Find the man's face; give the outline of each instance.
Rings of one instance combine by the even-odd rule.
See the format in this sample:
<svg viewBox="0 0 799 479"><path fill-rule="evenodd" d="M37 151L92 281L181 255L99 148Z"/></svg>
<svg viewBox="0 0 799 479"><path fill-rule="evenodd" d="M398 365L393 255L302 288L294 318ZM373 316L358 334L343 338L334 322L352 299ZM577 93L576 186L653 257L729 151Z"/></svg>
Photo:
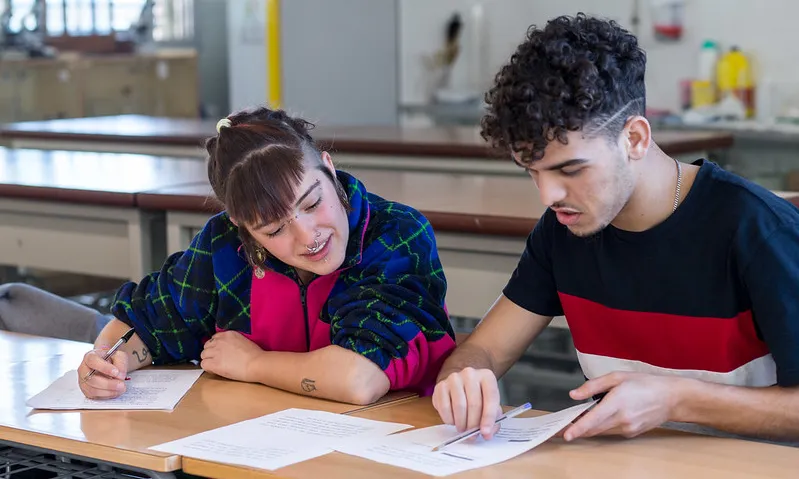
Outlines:
<svg viewBox="0 0 799 479"><path fill-rule="evenodd" d="M558 220L577 236L590 236L600 231L610 224L623 209L632 195L635 185L633 170L622 147L617 144L612 144L603 136L585 138L581 131L567 133L568 145L555 140L549 143L542 159L532 163L527 169L538 189L542 203L555 211ZM519 158L514 153L514 158L519 164Z"/></svg>

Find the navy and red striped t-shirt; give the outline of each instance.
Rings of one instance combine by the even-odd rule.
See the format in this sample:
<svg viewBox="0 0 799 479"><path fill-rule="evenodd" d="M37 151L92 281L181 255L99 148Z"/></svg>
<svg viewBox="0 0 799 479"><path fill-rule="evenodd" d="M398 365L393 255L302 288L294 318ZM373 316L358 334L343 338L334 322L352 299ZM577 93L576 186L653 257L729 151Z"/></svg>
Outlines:
<svg viewBox="0 0 799 479"><path fill-rule="evenodd" d="M699 174L678 209L667 220L644 232L628 232L610 226L590 238L575 237L548 209L528 238L526 247L504 293L512 302L532 312L546 316L566 315L584 375L589 379L614 371L637 371L658 374L675 374L714 382L744 386L799 385L799 209L765 189L731 173L706 160L698 160Z"/></svg>

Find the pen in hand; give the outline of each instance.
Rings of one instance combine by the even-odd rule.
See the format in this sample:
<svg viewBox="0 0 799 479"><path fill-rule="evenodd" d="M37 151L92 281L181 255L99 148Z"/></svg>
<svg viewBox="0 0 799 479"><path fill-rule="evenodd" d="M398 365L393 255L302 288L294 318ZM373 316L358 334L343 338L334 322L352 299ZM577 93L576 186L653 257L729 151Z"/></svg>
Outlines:
<svg viewBox="0 0 799 479"><path fill-rule="evenodd" d="M440 444L432 449L433 452L438 451L447 446L460 442L476 435L480 432L480 428L478 427L466 431ZM526 411L531 409L531 405L529 402L509 411L496 419L495 424L497 424L506 419L514 417Z"/></svg>
<svg viewBox="0 0 799 479"><path fill-rule="evenodd" d="M124 344L131 338L135 331L132 327L102 356L102 360L106 360L112 355ZM92 369L84 378L84 382L87 381L95 374L96 370Z"/></svg>

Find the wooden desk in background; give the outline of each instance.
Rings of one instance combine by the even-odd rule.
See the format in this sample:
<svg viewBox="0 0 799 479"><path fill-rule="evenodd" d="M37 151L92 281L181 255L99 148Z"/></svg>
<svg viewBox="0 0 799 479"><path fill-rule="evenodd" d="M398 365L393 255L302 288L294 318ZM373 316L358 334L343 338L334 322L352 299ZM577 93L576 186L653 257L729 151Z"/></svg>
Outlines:
<svg viewBox="0 0 799 479"><path fill-rule="evenodd" d="M218 208L208 196L211 192L203 162L188 158L171 158L126 154L0 149L0 263L136 280L158 268L166 255L185 248L196 232ZM489 175L471 173L411 172L355 168L350 171L363 181L369 190L386 198L415 207L428 217L436 232L438 246L449 284L447 301L451 313L456 317L481 318L503 288L515 267L527 236L545 210L532 182L527 176ZM554 324L564 326L560 317Z"/></svg>
<svg viewBox="0 0 799 479"><path fill-rule="evenodd" d="M310 132L321 148L330 150L337 165L344 169L385 169L405 171L438 171L523 176L524 172L510 161L507 156L490 148L480 136L478 128L461 126L420 128L376 126L320 127ZM121 152L173 156L205 157L203 141L215 133L216 120L201 120L153 117L137 115L121 115L89 118L60 119L45 121L12 123L0 127L0 141L11 147ZM666 153L686 161L725 151L732 145L733 137L728 133L713 131L655 131L654 139Z"/></svg>
<svg viewBox="0 0 799 479"><path fill-rule="evenodd" d="M216 428L290 408L306 408L339 413L353 413L409 400L415 397L413 393L393 392L374 404L364 407L292 394L264 386L227 380L208 374L202 376L173 411L63 411L33 410L25 405L25 401L68 371L77 368L84 354L92 348L91 344L0 331L0 391L6 392L0 396L0 442L24 449L31 448L107 464L127 466L155 477L166 477L153 473L175 471L182 467L181 456L149 450L148 447Z"/></svg>
<svg viewBox="0 0 799 479"><path fill-rule="evenodd" d="M452 316L480 319L495 300L510 277L525 246L525 240L545 210L533 182L526 176L516 177L496 175L430 172L409 172L352 169L351 173L364 182L368 190L385 198L407 204L417 209L427 217L435 230L438 248L448 281L447 304ZM166 211L167 235L167 252L172 252L186 249L190 241L219 207L207 182L158 189L137 195L137 203L142 209ZM791 198L799 206L799 193L777 192L782 196ZM560 317L553 321L553 326L566 327L564 319Z"/></svg>
<svg viewBox="0 0 799 479"><path fill-rule="evenodd" d="M417 209L427 217L434 228L439 252L448 282L447 304L451 315L469 318L481 318L499 294L516 266L527 236L544 210L531 180L526 176L514 177L510 176L429 172L408 172L352 169L351 173L364 182L368 190L385 198L407 204ZM141 209L166 211L168 253L186 249L191 240L212 214L219 211L208 182L194 184L164 188L138 194L137 203ZM564 325L561 317L554 324Z"/></svg>
<svg viewBox="0 0 799 479"><path fill-rule="evenodd" d="M160 265L164 256L163 233L163 214L144 211L136 207L135 196L138 192L165 186L204 180L207 176L194 159L164 158L139 155L36 150L18 150L0 149L0 264L57 270L67 272L136 280Z"/></svg>
<svg viewBox="0 0 799 479"><path fill-rule="evenodd" d="M185 249L193 235L207 220L213 210L206 197L210 192L203 162L188 158L168 158L143 155L35 150L0 150L0 264L39 268L139 281L146 273L159 268L166 254ZM525 176L406 172L365 169L354 173L366 183L367 188L387 198L415 206L429 217L437 233L438 245L450 284L448 302L452 314L479 319L495 299L513 269L524 246L524 239L543 211L530 179Z"/></svg>
<svg viewBox="0 0 799 479"><path fill-rule="evenodd" d="M496 465L447 476L454 478L523 478L571 479L580 478L603 479L672 479L676 478L737 479L760 477L775 479L795 478L799 455L799 449L750 441L703 436L664 429L658 429L633 439L614 437L583 439L569 444L559 439L553 439L517 457ZM260 470L183 457L184 472L217 479L285 478L298 479L323 477L327 479L410 478L431 477L410 470L386 465L336 452L273 471ZM356 417L409 424L419 428L441 424L441 420L432 406L430 398L421 398L413 401L381 409L356 413ZM535 410L520 417L543 413Z"/></svg>

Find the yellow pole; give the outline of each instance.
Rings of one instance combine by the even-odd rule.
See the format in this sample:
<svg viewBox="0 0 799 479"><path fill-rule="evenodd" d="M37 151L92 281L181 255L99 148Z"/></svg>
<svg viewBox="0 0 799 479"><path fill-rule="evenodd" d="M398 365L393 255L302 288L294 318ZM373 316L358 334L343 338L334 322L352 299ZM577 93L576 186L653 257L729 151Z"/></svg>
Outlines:
<svg viewBox="0 0 799 479"><path fill-rule="evenodd" d="M280 28L280 0L266 0L266 41L267 63L267 96L269 107L273 109L281 108L282 102L281 93L281 79L282 75L281 66L281 56L280 41L281 37Z"/></svg>

